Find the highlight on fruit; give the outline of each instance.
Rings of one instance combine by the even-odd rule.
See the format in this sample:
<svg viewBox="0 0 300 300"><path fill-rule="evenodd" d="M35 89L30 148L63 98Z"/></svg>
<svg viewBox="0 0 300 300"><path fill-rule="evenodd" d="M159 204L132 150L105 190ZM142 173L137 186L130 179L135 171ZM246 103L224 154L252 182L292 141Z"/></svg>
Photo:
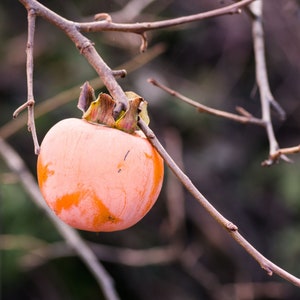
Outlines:
<svg viewBox="0 0 300 300"><path fill-rule="evenodd" d="M164 169L163 160L156 150L137 127L138 117L149 123L149 118L147 112L147 103L143 98L132 92L127 92L129 103L128 111L122 111L117 121L111 116L115 103L110 95L102 93L95 99L94 92L88 83L84 84L77 106L83 111L83 119L70 118L60 121L49 130L42 141L37 163L37 174L39 186L46 203L62 221L75 228L93 232L122 230L133 226L145 216L154 205L160 193L163 181Z"/></svg>

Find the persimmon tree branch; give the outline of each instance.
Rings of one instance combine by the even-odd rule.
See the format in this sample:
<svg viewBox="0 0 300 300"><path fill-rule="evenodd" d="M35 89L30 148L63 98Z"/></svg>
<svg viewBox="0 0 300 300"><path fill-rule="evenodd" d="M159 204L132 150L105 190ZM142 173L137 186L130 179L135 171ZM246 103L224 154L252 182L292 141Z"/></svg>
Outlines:
<svg viewBox="0 0 300 300"><path fill-rule="evenodd" d="M232 237L232 238L250 254L270 276L274 273L297 286L300 287L300 279L294 276L288 272L284 270L272 262L265 257L246 240L239 232L237 226L223 216L205 197L195 186L189 178L178 166L175 162L166 151L159 141L156 137L152 130L147 126L143 120L139 120L138 124L141 129L145 134L149 140L152 144L157 150L163 158L168 166L184 186L190 193L201 205Z"/></svg>
<svg viewBox="0 0 300 300"><path fill-rule="evenodd" d="M280 148L275 135L271 115L271 107L276 111L282 121L285 119L285 112L280 105L275 99L271 91L267 72L265 48L263 22L263 0L257 0L245 8L252 21L252 33L254 48L256 80L260 94L260 98L262 114L262 118L256 118L254 117L242 108L236 108L241 115L234 114L208 107L195 101L164 85L153 79L147 80L154 85L162 89L168 93L197 108L199 112L202 112L222 117L243 123L250 123L263 126L265 128L269 143L269 157L261 163L264 166L269 166L277 162L281 159L288 162L292 161L285 154L291 154L298 153L298 146L281 149Z"/></svg>
<svg viewBox="0 0 300 300"><path fill-rule="evenodd" d="M300 143L299 145L291 147L283 148L281 148L277 150L270 155L269 160L273 161L277 161L283 155L288 155L298 153L300 152Z"/></svg>
<svg viewBox="0 0 300 300"><path fill-rule="evenodd" d="M256 0L243 0L236 3L220 8L206 12L171 19L153 22L142 22L131 24L115 23L109 18L104 19L98 22L94 22L76 23L79 30L86 32L113 31L124 32L129 32L139 34L141 34L151 30L161 29L181 25L188 23L194 22L208 18L216 17L229 14L241 13L241 9Z"/></svg>
<svg viewBox="0 0 300 300"><path fill-rule="evenodd" d="M32 175L19 155L0 137L0 153L9 168L18 176L20 181L25 189L31 197L34 203L47 215L58 231L64 238L86 265L92 273L97 281L106 298L112 300L118 300L119 298L114 288L112 279L98 260L96 256L86 243L80 236L77 231L60 221L49 208L46 204L41 194L35 179Z"/></svg>
<svg viewBox="0 0 300 300"><path fill-rule="evenodd" d="M35 104L34 109L35 119L36 119L53 110L58 108L63 105L72 101L78 98L78 93L80 90L81 85L76 85L55 95L40 102ZM164 52L165 48L164 44L157 44L150 48L149 48L147 52L136 56L130 60L124 63L117 67L117 69L125 69L129 73L130 73L138 69ZM16 119L14 119L8 122L1 127L0 128L0 137L6 139L15 133L23 127L26 122L26 116L22 114ZM104 87L103 82L97 77L90 80L89 81L91 85L95 89L99 89Z"/></svg>
<svg viewBox="0 0 300 300"><path fill-rule="evenodd" d="M37 1L33 0L18 0L26 7L27 11L32 11L35 15L43 18L56 26L62 30L74 43L82 55L87 59L89 63L95 70L112 96L117 99L117 104L114 110L114 113L117 117L121 111L127 109L128 103L127 97L122 89L116 81L115 72L109 68L102 58L96 50L93 44L90 40L80 33L75 23L64 18L49 9L41 4Z"/></svg>
<svg viewBox="0 0 300 300"><path fill-rule="evenodd" d="M240 108L237 108L240 113L244 115L241 115L235 114L212 108L202 104L189 98L170 88L152 78L151 77L148 81L148 82L160 88L168 93L173 96L192 106L194 106L198 111L202 113L206 113L217 116L226 118L235 121L242 123L250 123L262 126L265 126L265 122L262 120L258 118L253 117L253 116L244 110Z"/></svg>
<svg viewBox="0 0 300 300"><path fill-rule="evenodd" d="M92 42L80 32L101 31L116 31L133 32L141 35L142 39L142 50L145 50L147 46L147 40L145 32L151 30L164 28L196 21L207 18L228 14L239 13L242 8L255 0L244 0L226 7L199 14L164 21L130 24L119 24L111 22L111 20L107 15L104 20L86 23L73 22L66 19L55 13L35 0L18 0L27 8L28 15L39 16L50 22L64 31L67 35L74 43L79 50L85 57L98 74L112 96L118 102L113 112L116 118L122 110L126 110L128 106L128 101L123 91L116 81L115 77L116 73L109 68L96 50ZM31 110L29 116L29 124L34 123L31 115L33 110ZM27 65L28 73L32 72L32 66ZM31 100L25 105L31 108L32 104ZM32 86L32 80L28 80L28 84ZM29 28L29 34L34 31ZM29 85L28 90L33 90ZM29 45L33 48L33 42Z"/></svg>
<svg viewBox="0 0 300 300"><path fill-rule="evenodd" d="M256 0L243 0L236 3L217 9L206 12L196 14L167 20L152 22L144 22L132 24L114 23L111 19L109 15L105 17L98 22L76 23L79 30L83 32L115 31L122 32L129 32L139 34L141 35L142 41L141 50L144 51L147 43L146 31L161 29L181 25L188 23L194 22L208 18L216 17L224 15L229 14L241 13L241 8L245 7L251 3Z"/></svg>
<svg viewBox="0 0 300 300"><path fill-rule="evenodd" d="M35 126L34 109L35 99L34 101L33 86L33 54L34 40L35 28L36 16L34 10L28 9L28 35L26 51L27 59L26 67L27 79L27 101L22 105L13 113L13 117L16 118L20 112L27 108L28 110L28 122L27 120L28 130L31 132L34 144L34 150L37 155L39 152L39 145Z"/></svg>
<svg viewBox="0 0 300 300"><path fill-rule="evenodd" d="M274 163L274 160L272 159L273 155L279 148L278 142L277 142L274 131L271 116L271 111L270 107L273 106L279 114L280 118L283 119L285 118L285 113L278 103L277 103L272 94L270 88L268 78L266 63L263 23L263 0L258 0L250 5L249 9L252 13L252 32L254 47L255 63L256 77L256 81L259 89L262 113L262 118L265 124L267 134L269 142L269 152L270 158L262 163L265 165L270 165ZM288 159L285 155L281 155L276 159L280 158L284 160L288 161Z"/></svg>

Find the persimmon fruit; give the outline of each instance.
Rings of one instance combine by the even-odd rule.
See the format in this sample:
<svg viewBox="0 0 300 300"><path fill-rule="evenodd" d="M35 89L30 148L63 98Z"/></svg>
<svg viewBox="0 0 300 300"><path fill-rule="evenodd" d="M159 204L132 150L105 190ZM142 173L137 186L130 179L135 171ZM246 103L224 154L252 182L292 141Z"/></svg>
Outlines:
<svg viewBox="0 0 300 300"><path fill-rule="evenodd" d="M105 232L121 230L131 227L144 217L156 201L161 190L164 172L162 159L150 142L140 133L136 131L130 134L121 130L98 124L93 124L83 119L70 118L60 121L49 130L42 142L37 163L37 173L39 186L47 204L61 220L73 227L78 229L96 232Z"/></svg>

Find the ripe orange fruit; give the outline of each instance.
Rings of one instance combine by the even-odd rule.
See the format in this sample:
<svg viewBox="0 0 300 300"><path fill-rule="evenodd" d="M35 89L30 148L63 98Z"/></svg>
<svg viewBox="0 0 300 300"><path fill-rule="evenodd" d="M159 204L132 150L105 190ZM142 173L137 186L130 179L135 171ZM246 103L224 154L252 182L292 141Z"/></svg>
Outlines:
<svg viewBox="0 0 300 300"><path fill-rule="evenodd" d="M98 232L103 231L115 231L125 229L135 224L142 219L155 203L161 190L163 178L163 160L155 149L143 135L136 132L129 134L120 130L97 124L92 124L83 119L64 119L52 127L46 135L41 145L37 166L38 182L42 193L48 205L61 220L73 227L83 230Z"/></svg>

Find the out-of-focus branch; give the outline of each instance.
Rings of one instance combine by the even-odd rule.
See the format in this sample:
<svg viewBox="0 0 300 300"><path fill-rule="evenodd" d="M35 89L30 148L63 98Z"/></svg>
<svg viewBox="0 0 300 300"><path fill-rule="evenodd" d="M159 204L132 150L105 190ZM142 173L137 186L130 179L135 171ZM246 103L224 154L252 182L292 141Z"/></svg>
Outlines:
<svg viewBox="0 0 300 300"><path fill-rule="evenodd" d="M185 207L185 199L184 190L182 186L171 171L168 170L166 181L165 183L166 187L166 204L168 212L168 218L166 226L168 231L170 238L180 244L184 244L183 243L185 232L185 218L186 214ZM166 147L166 151L177 161L183 169L182 146L182 142L178 132L174 129L170 128L166 128L164 131L164 139Z"/></svg>
<svg viewBox="0 0 300 300"><path fill-rule="evenodd" d="M31 132L34 144L34 150L37 155L39 152L39 144L36 132L35 124L34 111L34 105L35 103L33 91L33 56L34 38L35 30L36 16L34 10L28 9L28 35L26 51L27 61L26 65L27 81L27 101L22 105L14 112L13 117L16 118L20 112L27 108L28 110L28 122L27 120L28 130Z"/></svg>
<svg viewBox="0 0 300 300"><path fill-rule="evenodd" d="M19 178L23 186L37 206L46 214L57 229L67 242L76 252L93 274L103 292L107 299L112 300L118 300L119 298L113 286L112 280L110 276L102 266L93 252L87 245L77 232L77 231L66 225L60 221L48 207L43 199L35 179L29 171L20 157L1 137L0 139L0 153L7 165Z"/></svg>
<svg viewBox="0 0 300 300"><path fill-rule="evenodd" d="M155 0L131 0L120 10L112 14L111 13L112 18L118 19L119 20L121 19L125 21L126 20L131 20L135 18L140 15L143 10L151 3ZM95 19L97 18L95 15Z"/></svg>
<svg viewBox="0 0 300 300"><path fill-rule="evenodd" d="M197 108L198 111L202 113L206 113L217 116L222 117L238 122L243 123L248 123L263 126L266 130L269 139L270 145L270 151L269 158L262 162L262 166L269 166L276 162L280 159L283 159L288 162L292 162L286 155L294 154L300 152L300 145L296 146L287 148L282 148L280 149L276 140L270 115L270 110L267 98L260 99L264 108L263 112L263 116L261 119L255 117L244 109L245 108L237 107L236 110L241 114L239 115L212 108L204 105L192 99L187 97L155 80L156 79L150 78L148 82L160 88L168 93L172 96L176 97L186 103Z"/></svg>
<svg viewBox="0 0 300 300"><path fill-rule="evenodd" d="M108 15L104 20L86 23L77 23L68 20L55 13L35 0L19 0L26 8L27 10L32 12L36 15L42 17L55 25L65 32L97 72L112 96L118 102L114 111L116 117L123 109L127 110L128 101L123 91L116 81L114 74L112 71L103 60L94 47L92 42L80 33L80 31L84 32L97 31L119 31L132 32L140 34L142 38L142 47L144 51L147 46L147 40L145 34L146 31L157 29L164 28L196 21L207 18L228 14L238 13L243 6L245 6L254 1L255 0L244 0L234 4L215 10L190 16L168 20L149 23L123 24L112 23Z"/></svg>
<svg viewBox="0 0 300 300"><path fill-rule="evenodd" d="M272 158L274 153L279 149L279 146L275 136L271 116L271 111L270 106L273 106L278 113L281 119L285 119L285 113L278 103L277 103L272 94L270 89L267 71L265 56L264 32L263 27L263 0L257 0L251 4L249 8L252 13L252 32L254 47L255 63L256 77L256 81L259 89L262 113L262 118L265 123L266 130L269 142L269 159L263 162L263 165L270 165L275 162ZM276 159L280 158L284 160L289 161L285 155L281 155Z"/></svg>
<svg viewBox="0 0 300 300"><path fill-rule="evenodd" d="M35 0L19 0L26 8L29 11L33 11L35 15L43 18L56 26L62 30L74 43L82 55L84 55L90 64L95 70L112 96L117 102L114 112L115 117L118 116L121 111L127 109L128 100L124 92L117 82L115 76L114 72L110 69L96 50L93 44L90 40L80 33L75 23L64 18L49 9Z"/></svg>
<svg viewBox="0 0 300 300"><path fill-rule="evenodd" d="M104 245L88 242L85 243L92 249L97 258L103 261L120 264L133 267L140 267L159 264L159 265L171 263L177 260L182 252L180 248L173 244L145 249L137 249L123 248ZM63 242L57 242L33 249L27 254L22 257L22 266L25 268L34 268L39 266L52 259L72 256L76 254L74 250Z"/></svg>
<svg viewBox="0 0 300 300"><path fill-rule="evenodd" d="M149 81L148 82L160 88L168 93L172 96L176 97L181 100L190 105L194 106L200 112L211 114L217 116L226 118L235 121L242 123L250 123L262 126L266 126L263 120L254 117L243 109L239 108L238 109L239 112L244 115L239 115L227 112L220 110L214 109L210 107L206 106L187 97L174 90L169 88L162 84L152 78L147 80Z"/></svg>
<svg viewBox="0 0 300 300"><path fill-rule="evenodd" d="M77 98L80 90L81 85L77 85L56 95L41 102L35 105L35 119L53 110L58 108L63 105L68 103ZM138 69L164 52L165 48L164 44L158 44L148 49L147 53L140 54L128 61L121 65L116 68L118 69L126 69L128 73L130 73ZM26 121L26 115L21 115L16 119L14 119L8 122L1 127L0 128L0 138L1 136L4 140L14 134L23 127ZM96 78L89 80L90 84L95 89L99 89L104 86L102 81L97 76Z"/></svg>
<svg viewBox="0 0 300 300"><path fill-rule="evenodd" d="M182 171L160 143L151 129L147 126L143 120L139 120L138 125L145 134L154 147L155 147L165 161L166 163L180 181L190 193L202 206L206 210L232 237L235 241L251 255L270 276L274 273L297 286L300 287L300 279L294 276L288 272L284 270L272 262L265 257L246 240L238 231L238 227L223 216L202 194L195 186L186 174Z"/></svg>
<svg viewBox="0 0 300 300"><path fill-rule="evenodd" d="M276 151L271 155L270 154L269 160L273 161L277 161L283 155L288 155L298 153L300 152L300 145L297 145L297 146L285 148L281 148Z"/></svg>

